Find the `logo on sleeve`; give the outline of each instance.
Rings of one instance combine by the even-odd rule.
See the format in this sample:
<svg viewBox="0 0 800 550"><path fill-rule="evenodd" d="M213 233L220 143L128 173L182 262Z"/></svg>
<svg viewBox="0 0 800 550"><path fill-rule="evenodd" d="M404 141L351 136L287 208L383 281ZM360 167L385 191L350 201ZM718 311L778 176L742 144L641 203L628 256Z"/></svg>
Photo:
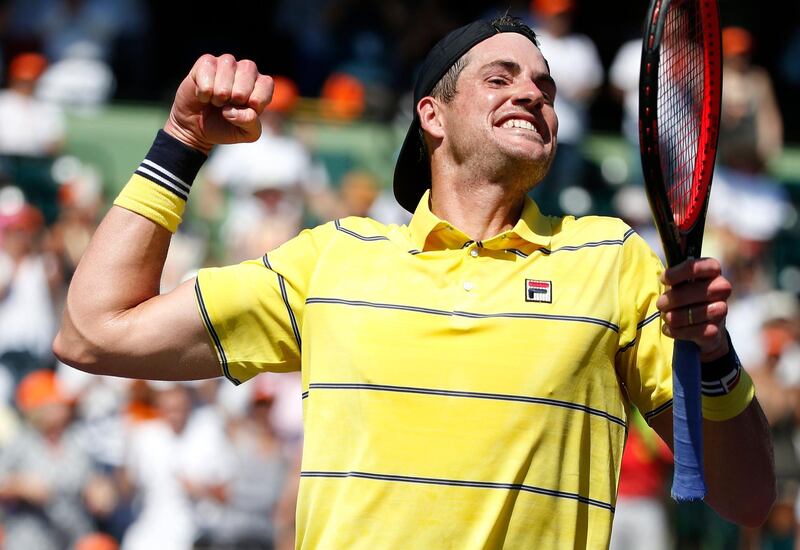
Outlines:
<svg viewBox="0 0 800 550"><path fill-rule="evenodd" d="M530 279L526 279L526 301L531 302L552 303L552 285L551 281L536 280Z"/></svg>

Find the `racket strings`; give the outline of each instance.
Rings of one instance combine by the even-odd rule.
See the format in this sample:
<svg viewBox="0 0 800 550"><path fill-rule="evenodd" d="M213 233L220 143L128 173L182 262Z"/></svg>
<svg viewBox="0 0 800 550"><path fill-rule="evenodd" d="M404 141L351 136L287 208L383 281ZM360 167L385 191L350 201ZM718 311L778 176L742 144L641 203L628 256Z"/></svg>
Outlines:
<svg viewBox="0 0 800 550"><path fill-rule="evenodd" d="M661 162L668 198L675 222L680 227L690 225L697 216L695 211L698 207L697 190L694 184L696 163L701 134L704 90L704 62L701 20L697 3L690 0L680 0L671 2L666 18L663 41L660 52L658 103L660 118L658 138Z"/></svg>

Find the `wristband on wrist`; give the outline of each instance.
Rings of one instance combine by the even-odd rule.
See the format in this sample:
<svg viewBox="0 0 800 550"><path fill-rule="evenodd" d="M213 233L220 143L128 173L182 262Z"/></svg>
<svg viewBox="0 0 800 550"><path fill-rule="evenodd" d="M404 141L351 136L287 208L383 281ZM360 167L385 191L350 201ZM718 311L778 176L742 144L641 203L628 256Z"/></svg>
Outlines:
<svg viewBox="0 0 800 550"><path fill-rule="evenodd" d="M701 380L702 394L708 396L719 396L727 394L733 391L739 381L742 370L741 364L735 351L729 335L726 335L728 342L728 353L721 357L710 362L703 363L701 370Z"/></svg>
<svg viewBox="0 0 800 550"><path fill-rule="evenodd" d="M160 129L151 148L113 204L139 214L147 218L174 233L181 221L192 182L208 156L184 144Z"/></svg>
<svg viewBox="0 0 800 550"><path fill-rule="evenodd" d="M731 419L737 416L744 411L753 399L755 395L755 389L752 381L746 370L741 369L738 382L729 393L714 397L702 395L702 414L704 419L715 421L723 421Z"/></svg>
<svg viewBox="0 0 800 550"><path fill-rule="evenodd" d="M723 421L733 418L741 413L749 405L755 394L755 388L749 375L742 367L728 335L729 352L724 356L713 361L702 364L702 412L705 419L716 421Z"/></svg>

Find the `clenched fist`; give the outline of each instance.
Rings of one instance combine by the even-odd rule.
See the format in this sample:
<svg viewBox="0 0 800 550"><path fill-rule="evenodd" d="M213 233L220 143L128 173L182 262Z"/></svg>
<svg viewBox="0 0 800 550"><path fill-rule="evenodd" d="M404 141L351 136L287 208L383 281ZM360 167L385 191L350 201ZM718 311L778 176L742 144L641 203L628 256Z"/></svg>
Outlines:
<svg viewBox="0 0 800 550"><path fill-rule="evenodd" d="M236 60L230 53L217 57L207 54L199 58L178 88L168 120L164 127L166 132L189 146L208 154L213 145L256 141L261 133L260 115L271 99L274 85L272 78L259 73L255 63L249 60Z"/></svg>

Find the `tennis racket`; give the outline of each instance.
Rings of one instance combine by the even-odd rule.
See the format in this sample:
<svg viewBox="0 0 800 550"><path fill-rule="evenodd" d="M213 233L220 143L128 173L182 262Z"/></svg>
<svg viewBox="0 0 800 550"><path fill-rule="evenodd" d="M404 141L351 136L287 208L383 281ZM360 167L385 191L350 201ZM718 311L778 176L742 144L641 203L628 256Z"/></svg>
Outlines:
<svg viewBox="0 0 800 550"><path fill-rule="evenodd" d="M688 259L700 257L705 218L715 158L719 125L722 81L721 64L721 35L717 0L651 0L645 25L640 75L639 106L640 150L647 194L669 267ZM672 496L677 500L701 500L706 492L703 465L700 360L699 349L691 342L675 340L673 361L674 474Z"/></svg>

